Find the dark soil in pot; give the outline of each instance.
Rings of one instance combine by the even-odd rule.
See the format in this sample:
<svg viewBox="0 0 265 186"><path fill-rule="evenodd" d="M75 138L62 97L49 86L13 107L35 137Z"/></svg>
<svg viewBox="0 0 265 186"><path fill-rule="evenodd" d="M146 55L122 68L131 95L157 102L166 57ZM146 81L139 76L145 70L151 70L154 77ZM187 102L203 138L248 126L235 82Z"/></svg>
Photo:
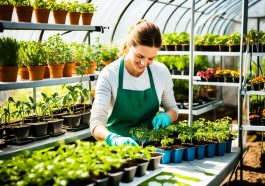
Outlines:
<svg viewBox="0 0 265 186"><path fill-rule="evenodd" d="M68 184L66 185L69 186L91 186L96 184L91 180L87 178L85 178L83 179L70 180Z"/></svg>
<svg viewBox="0 0 265 186"><path fill-rule="evenodd" d="M91 179L95 184L97 186L108 186L109 181L109 177L105 175L100 173L100 174L96 176L97 175L93 175L92 174Z"/></svg>

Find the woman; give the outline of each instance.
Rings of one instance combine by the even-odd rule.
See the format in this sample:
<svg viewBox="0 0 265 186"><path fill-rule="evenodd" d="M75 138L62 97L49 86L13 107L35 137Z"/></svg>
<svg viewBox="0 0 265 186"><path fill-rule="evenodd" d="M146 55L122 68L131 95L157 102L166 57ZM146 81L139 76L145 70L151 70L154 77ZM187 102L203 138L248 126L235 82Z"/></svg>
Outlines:
<svg viewBox="0 0 265 186"><path fill-rule="evenodd" d="M165 65L154 61L160 48L162 40L159 28L154 24L145 20L141 20L129 33L126 44L127 54L109 65L103 69L98 78L95 94L95 99L92 107L90 123L90 129L93 136L98 140L106 140L107 144L112 145L130 144L134 145L138 145L130 136L129 132L131 128L143 125L150 128L152 127L156 129L165 128L177 119L178 109L174 97L172 80L169 72ZM165 112L158 113L160 104L164 108Z"/></svg>

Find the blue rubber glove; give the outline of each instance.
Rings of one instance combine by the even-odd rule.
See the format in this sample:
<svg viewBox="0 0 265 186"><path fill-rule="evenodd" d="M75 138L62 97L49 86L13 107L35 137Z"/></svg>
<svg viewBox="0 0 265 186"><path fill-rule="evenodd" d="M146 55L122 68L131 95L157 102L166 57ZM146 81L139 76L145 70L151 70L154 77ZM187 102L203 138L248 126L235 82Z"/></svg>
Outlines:
<svg viewBox="0 0 265 186"><path fill-rule="evenodd" d="M171 122L171 118L168 114L163 112L164 113L160 113L155 116L152 121L152 124L155 130L158 130L160 128L165 128L169 126Z"/></svg>
<svg viewBox="0 0 265 186"><path fill-rule="evenodd" d="M119 135L115 133L111 133L107 136L106 141L106 143L111 146L118 146L124 144L130 144L134 146L138 146L138 145L132 138L128 137L124 137Z"/></svg>

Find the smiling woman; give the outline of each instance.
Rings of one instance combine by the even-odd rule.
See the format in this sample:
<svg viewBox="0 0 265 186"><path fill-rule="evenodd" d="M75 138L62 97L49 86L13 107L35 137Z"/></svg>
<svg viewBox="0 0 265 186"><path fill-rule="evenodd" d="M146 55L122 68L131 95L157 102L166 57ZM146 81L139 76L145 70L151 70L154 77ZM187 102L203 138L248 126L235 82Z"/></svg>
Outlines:
<svg viewBox="0 0 265 186"><path fill-rule="evenodd" d="M130 129L137 126L142 125L148 128L154 128L157 130L160 128L165 128L177 119L178 109L174 98L173 89L173 85L169 71L166 66L153 60L156 56L161 45L161 36L159 28L154 24L146 20L142 20L131 30L128 36L126 44L126 54L112 63L102 70L99 76L95 93L95 99L92 108L90 122L90 130L94 137L99 140L106 140L107 144L112 145L130 144L137 145L129 133ZM158 113L160 104L166 112Z"/></svg>

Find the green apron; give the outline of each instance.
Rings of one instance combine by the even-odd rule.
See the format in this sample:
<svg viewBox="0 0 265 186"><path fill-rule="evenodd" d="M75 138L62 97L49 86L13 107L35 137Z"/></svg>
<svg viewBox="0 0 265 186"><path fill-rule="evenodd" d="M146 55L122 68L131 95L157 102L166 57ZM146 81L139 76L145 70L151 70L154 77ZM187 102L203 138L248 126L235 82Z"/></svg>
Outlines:
<svg viewBox="0 0 265 186"><path fill-rule="evenodd" d="M153 79L151 71L149 65L147 68L150 81L150 88L142 91L136 90L131 90L123 89L124 61L122 57L119 70L119 78L117 95L113 110L108 120L107 125L108 130L112 132L116 133L122 136L130 137L132 135L129 132L131 128L144 125L143 126L150 128L152 127L151 121L158 111L159 107L159 103L155 88Z"/></svg>

